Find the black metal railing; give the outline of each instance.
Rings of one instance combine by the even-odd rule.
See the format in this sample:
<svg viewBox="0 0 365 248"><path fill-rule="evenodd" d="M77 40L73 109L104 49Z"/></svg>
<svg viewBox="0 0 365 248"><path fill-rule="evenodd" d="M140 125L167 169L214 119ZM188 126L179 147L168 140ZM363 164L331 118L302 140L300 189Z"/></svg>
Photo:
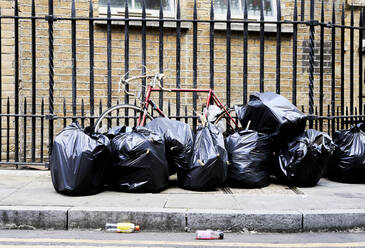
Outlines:
<svg viewBox="0 0 365 248"><path fill-rule="evenodd" d="M129 12L128 1L125 1L124 16L113 16L109 0L105 16L95 16L94 12L95 2L89 0L88 16L77 16L76 0L71 1L70 15L54 15L54 0L48 0L48 13L44 15L36 14L37 4L35 0L23 1L32 7L29 15L19 12L19 0L14 0L12 6L14 15L2 15L3 11L0 7L0 100L2 104L0 110L0 164L25 165L23 164L46 165L51 150L55 132L72 121L79 120L82 126L88 124L93 125L95 120L102 111L113 105L113 68L113 24L124 25L118 29L123 38L123 68L119 72L124 71L127 78L131 63L130 33L138 34L140 38L140 73L145 73L149 64L147 49L149 22L158 22L158 71L164 73L166 63L164 53L166 47L165 40L165 23L174 23L175 49L175 87L180 88L182 84L182 50L184 33L183 24L191 24L190 30L192 35L191 46L191 87L196 88L200 85L198 73L200 69L198 59L202 56L199 50L199 25L208 25L209 88L217 87L215 75L217 24L226 25L224 36L225 40L225 99L228 107L238 102L236 98L233 102L232 91L233 87L241 92L239 103L247 104L251 83L249 68L254 61L249 60L250 25L258 25L259 56L258 85L259 90L263 92L266 88L267 69L265 59L265 46L268 38L265 29L269 24L276 27L276 34L269 39L276 44L274 66L275 93L282 93L282 64L283 24L291 28L289 43L291 47L291 78L289 99L310 116L309 128L315 128L332 134L337 130L365 120L363 100L363 48L364 13L363 9L345 5L337 9L335 0L331 6L325 6L323 1L310 0L309 13L309 20L305 19L305 1L301 0L300 4L295 0L291 20L283 20L280 0L276 0L276 20L265 20L263 4L260 0L260 19L249 19L247 1L243 0L243 19L233 19L231 15L231 6L228 0L227 13L225 20L215 18L214 3L210 2L209 19L198 19L198 8L195 0L191 19L182 18L180 0L176 1L176 19L165 18L162 3L157 18L147 17L144 0L140 17L130 17ZM55 91L57 87L55 66L59 65L55 53L55 24L61 22L70 23L71 43L70 58L71 64L71 90L72 108L68 110L66 96L56 96L63 101L56 105ZM106 104L95 97L95 25L101 22L106 26ZM78 100L78 37L78 26L80 22L88 24L89 72L87 105L82 98L81 105ZM20 85L22 58L20 52L22 41L20 30L23 21L30 21L31 45L31 93L25 96L21 89ZM38 26L46 24L48 29L48 96L39 95L39 91L44 83L37 78L37 63L40 59L38 45ZM166 99L162 93L158 97L159 107L163 108L166 102L168 115L172 118L191 123L194 129L198 126L196 113L183 106L181 96L178 92L174 99ZM4 92L4 65L3 38L7 32L13 33L10 37L14 40L13 61L13 92ZM232 84L232 35L238 31L232 28L236 24L240 25L239 35L242 48L242 64L240 69L242 84ZM298 99L298 59L300 55L305 62L302 66L306 66L307 82L300 82L308 87L307 95L308 105ZM330 99L325 99L325 67L330 65ZM191 98L191 109L198 110L198 96L195 92ZM308 36L303 43L303 54L299 55L299 35ZM116 102L132 103L130 98L127 94ZM330 43L330 62L326 60L325 48ZM119 119L108 118L108 125L119 124ZM10 20L13 26L11 30L5 27L3 20ZM133 28L132 22L140 22L140 29ZM358 25L355 25L355 9L359 16ZM320 4L320 13L315 13L315 4ZM331 20L326 22L325 13L331 15ZM345 23L346 12L349 16L350 23ZM62 105L62 111L55 110L58 105ZM146 86L146 80L142 79L141 85ZM48 130L48 141L45 140L45 134ZM355 60L359 68L355 72ZM116 114L124 119L123 113ZM347 62L345 54L350 54ZM26 97L31 98L30 105ZM350 47L346 51L346 43ZM357 33L358 41L354 40ZM357 55L354 51L358 47ZM338 73L336 65L340 68Z"/></svg>

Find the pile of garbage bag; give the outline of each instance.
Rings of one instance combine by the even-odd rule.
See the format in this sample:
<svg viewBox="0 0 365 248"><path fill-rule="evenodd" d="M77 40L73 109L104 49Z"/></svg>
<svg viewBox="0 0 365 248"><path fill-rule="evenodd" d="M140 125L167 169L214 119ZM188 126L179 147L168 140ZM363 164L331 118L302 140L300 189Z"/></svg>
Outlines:
<svg viewBox="0 0 365 248"><path fill-rule="evenodd" d="M355 126L348 130L343 130L337 131L334 135L334 142L336 146L333 156L329 165L328 170L327 177L332 180L347 183L365 183L365 139L364 124L360 124Z"/></svg>
<svg viewBox="0 0 365 248"><path fill-rule="evenodd" d="M109 159L111 154L111 148L109 139L105 135L99 134L91 134L82 129L77 122L75 122L68 126L59 134L55 138L52 151L50 158L50 168L53 186L57 192L69 195L89 195L98 193L104 189L104 172L109 163Z"/></svg>
<svg viewBox="0 0 365 248"><path fill-rule="evenodd" d="M70 195L88 195L98 193L105 189L127 192L159 192L170 186L169 176L176 173L178 185L186 189L202 191L228 186L243 188L258 188L268 186L274 177L286 185L303 186L315 186L322 176L326 176L331 180L349 183L365 183L365 123L355 126L348 130L337 131L334 136L334 141L325 133L311 129L305 130L307 117L286 99L273 92L251 94L249 103L245 106L235 106L236 114L244 129L224 138L224 130L205 119L194 135L188 124L179 121L162 118L154 119L144 127L114 127L104 134L91 132L92 128L81 128L77 122L71 124L56 136L50 160L50 167L53 185L57 192Z"/></svg>

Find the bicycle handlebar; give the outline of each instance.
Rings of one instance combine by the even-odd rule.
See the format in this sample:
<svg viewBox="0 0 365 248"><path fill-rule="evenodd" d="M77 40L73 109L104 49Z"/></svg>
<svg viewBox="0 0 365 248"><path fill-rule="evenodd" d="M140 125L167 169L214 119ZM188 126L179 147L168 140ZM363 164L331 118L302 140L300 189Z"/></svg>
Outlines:
<svg viewBox="0 0 365 248"><path fill-rule="evenodd" d="M151 79L151 81L149 84L153 87L157 86L160 90L165 91L171 91L170 89L164 88L161 84L162 79L163 81L164 75L165 74L159 73L155 74L150 74L138 76L130 77L132 78L125 79L126 74L120 78L120 80L119 85L122 86L124 92L129 95L135 95L135 94L130 92L126 89L126 85L129 84L131 84L131 82L136 80L145 78L147 79Z"/></svg>

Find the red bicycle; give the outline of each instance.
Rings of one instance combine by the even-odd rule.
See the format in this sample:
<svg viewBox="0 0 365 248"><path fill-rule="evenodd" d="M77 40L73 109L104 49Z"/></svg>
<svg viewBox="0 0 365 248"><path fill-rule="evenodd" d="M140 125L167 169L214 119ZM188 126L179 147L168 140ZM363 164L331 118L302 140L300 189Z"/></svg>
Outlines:
<svg viewBox="0 0 365 248"><path fill-rule="evenodd" d="M152 101L151 96L152 92L187 92L206 93L207 95L203 109L203 114L199 115L201 122L208 121L215 123L214 124L219 125L222 132L226 135L230 134L240 129L238 120L232 116L235 112L233 108L226 108L219 99L212 89L207 89L175 88L168 89L161 86L161 82L165 76L160 73L155 74L131 77L125 80L125 76L121 77L119 85L127 95L136 95L128 91L126 86L132 82L144 78L149 81L146 88L145 98L137 97L140 102L140 106L129 104L119 104L111 107L102 113L95 123L94 129L95 133L102 122L106 118L116 118L128 120L132 118L135 120L134 125L137 126L144 126L147 120L153 120L153 115L148 110L151 105L152 107L152 111L156 111L161 117L167 117L165 113ZM214 110L215 110L213 115L210 110L213 103L217 106ZM123 117L118 114L121 110L125 113ZM110 114L115 111L117 115L113 117Z"/></svg>

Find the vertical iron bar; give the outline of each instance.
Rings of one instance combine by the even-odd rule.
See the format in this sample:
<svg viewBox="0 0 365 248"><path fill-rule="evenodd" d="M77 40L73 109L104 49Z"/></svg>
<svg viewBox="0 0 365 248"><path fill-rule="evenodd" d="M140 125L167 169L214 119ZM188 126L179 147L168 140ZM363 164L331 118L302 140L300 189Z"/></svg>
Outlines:
<svg viewBox="0 0 365 248"><path fill-rule="evenodd" d="M160 0L159 23L159 72L162 73L163 73L164 59L164 53L163 55L164 47L164 33L163 29L164 25L164 22L163 17L164 19L163 12L163 4L162 0ZM163 109L163 92L161 91L159 95L159 107L162 111ZM161 85L163 86L163 81L161 81ZM181 106L177 106L178 109Z"/></svg>
<svg viewBox="0 0 365 248"><path fill-rule="evenodd" d="M32 0L32 14L31 12L32 18L33 16L31 23L32 21L32 115L36 114L36 21L34 17L36 16L35 7L35 2L36 1ZM35 135L36 133L36 118L33 115L32 120L31 149L31 162L35 162L36 141Z"/></svg>
<svg viewBox="0 0 365 248"><path fill-rule="evenodd" d="M176 88L180 88L181 87L180 83L181 71L181 25L180 17L181 19L180 0L178 0L177 3L177 10L176 17L177 15L176 28ZM179 106L180 106L180 92L177 92L176 95L176 105ZM179 116L180 116L180 108L177 108L176 106L176 115Z"/></svg>
<svg viewBox="0 0 365 248"><path fill-rule="evenodd" d="M295 23L293 25L293 59L292 57L293 62L292 81L293 79L292 88L292 102L295 106L297 103L296 97L297 93L297 39L298 25L299 24ZM296 22L297 20L297 10L298 12L297 0L295 0L294 5L293 21Z"/></svg>
<svg viewBox="0 0 365 248"><path fill-rule="evenodd" d="M323 90L323 84L324 64L324 25L321 25L320 28L321 31L320 36L320 64L319 87L319 115L322 116L323 114L323 97L324 99ZM322 0L321 9L321 22L324 23L324 0ZM320 130L323 130L323 119L320 119Z"/></svg>
<svg viewBox="0 0 365 248"><path fill-rule="evenodd" d="M120 125L120 121L119 114L120 110L118 108L117 110L116 117L117 115L116 122L116 126L119 126ZM119 99L118 101L117 99L117 105L121 104L120 103Z"/></svg>
<svg viewBox="0 0 365 248"><path fill-rule="evenodd" d="M314 45L314 36L315 30L313 22L314 20L314 0L310 0L310 18L311 22L310 27L310 39L309 43L310 47L309 56L309 63L310 61L309 68L309 114L312 115L313 113L313 108L314 104L313 99L314 77L314 52L315 54ZM309 128L313 128L313 121L309 119Z"/></svg>
<svg viewBox="0 0 365 248"><path fill-rule="evenodd" d="M228 1L227 12L227 17L226 36L226 103L228 107L230 106L230 102L231 80L231 21L231 6L230 2L232 1Z"/></svg>
<svg viewBox="0 0 365 248"><path fill-rule="evenodd" d="M327 121L328 127L327 132L330 136L331 134L330 135L331 131L331 127L330 114L330 106L328 103L327 108L327 118L328 116Z"/></svg>
<svg viewBox="0 0 365 248"><path fill-rule="evenodd" d="M76 15L75 0L72 0L72 8L71 12L72 18L71 24L72 46L72 108L73 116L72 121L76 121L75 115L76 116L77 114L77 104L76 100L77 94L76 96L77 86L77 73L76 62L77 64L76 57Z"/></svg>
<svg viewBox="0 0 365 248"><path fill-rule="evenodd" d="M197 4L196 0L194 0L194 4L193 21L193 88L197 88L197 45L198 39L197 34L198 30L197 13ZM197 126L197 119L195 118L196 114L195 111L197 111L197 94L195 91L193 94L193 129L195 133Z"/></svg>
<svg viewBox="0 0 365 248"><path fill-rule="evenodd" d="M125 37L124 50L124 54L125 74L125 78L128 79L129 67L129 22L128 17L129 19L129 14L128 1L125 1L125 27L124 33ZM129 124L129 118L127 118L128 114L128 110L126 107L125 112L125 125L128 126ZM125 104L129 104L129 96L126 92L124 95L124 102ZM129 86L128 84L125 86L127 91L129 90Z"/></svg>
<svg viewBox="0 0 365 248"><path fill-rule="evenodd" d="M14 107L14 111L16 115L15 118L15 136L14 134L15 142L15 154L14 156L15 162L19 162L19 117L17 116L19 113L19 20L20 19L16 18L14 20L14 36L15 48L14 52L15 60L15 81L14 90L15 88L14 96L14 100L15 102ZM14 12L14 16L18 17L19 13L18 4L18 0L15 0Z"/></svg>
<svg viewBox="0 0 365 248"><path fill-rule="evenodd" d="M49 0L48 3L48 24L49 46L49 113L53 118L54 110L54 47L53 26L54 21L53 12L53 0ZM54 124L54 119L50 117L49 122L49 147L48 151L50 155L52 151L53 142Z"/></svg>
<svg viewBox="0 0 365 248"><path fill-rule="evenodd" d="M111 7L110 0L108 0L107 15L107 107L110 108L112 104L112 43L111 24ZM108 118L108 128L112 127L111 126L111 118Z"/></svg>
<svg viewBox="0 0 365 248"><path fill-rule="evenodd" d="M63 127L65 128L67 124L67 117L66 119L67 114L66 105L66 100L64 96L63 103L63 113L64 117L63 122Z"/></svg>
<svg viewBox="0 0 365 248"><path fill-rule="evenodd" d="M10 100L8 96L7 101L7 119L6 117L7 121L7 148L6 161L9 162L10 156Z"/></svg>
<svg viewBox="0 0 365 248"><path fill-rule="evenodd" d="M359 71L358 69L359 77L359 83L358 81L359 87L359 115L362 115L363 111L362 106L363 108L363 98L362 100L363 94L362 95L363 87L363 59L362 55L363 55L362 51L363 43L363 30L360 29L359 32L359 47L358 51L359 55ZM360 14L359 26L362 27L363 27L363 13L364 15L363 9L361 9Z"/></svg>
<svg viewBox="0 0 365 248"><path fill-rule="evenodd" d="M339 130L340 124L340 117L339 119L340 113L340 107L337 106L337 126L336 130Z"/></svg>
<svg viewBox="0 0 365 248"><path fill-rule="evenodd" d="M100 99L99 104L99 117L101 115L103 111L102 106L102 102ZM100 123L100 126L102 126L102 123Z"/></svg>
<svg viewBox="0 0 365 248"><path fill-rule="evenodd" d="M248 21L247 23L248 17L248 5L247 1L249 0L244 0L244 11L243 38L243 85L243 104L247 104L248 91L247 87L248 73Z"/></svg>
<svg viewBox="0 0 365 248"><path fill-rule="evenodd" d="M301 21L304 21L305 17L305 0L301 0Z"/></svg>
<svg viewBox="0 0 365 248"><path fill-rule="evenodd" d="M94 100L95 102L94 93L94 23L92 17L93 19L93 7L92 0L90 0L89 5L89 56L90 76L90 116L92 116L90 119L90 126L94 126Z"/></svg>
<svg viewBox="0 0 365 248"><path fill-rule="evenodd" d="M277 21L278 21L277 25L276 44L276 93L279 94L280 94L280 86L281 60L281 22L280 24L281 18L281 13L280 0L277 0Z"/></svg>
<svg viewBox="0 0 365 248"><path fill-rule="evenodd" d="M346 126L345 124L347 130L349 126L349 118L346 118L346 122L345 120ZM349 112L348 106L346 106L346 116L348 116Z"/></svg>
<svg viewBox="0 0 365 248"><path fill-rule="evenodd" d="M343 27L345 24L345 10L344 3L343 2L342 7L341 26L342 24L341 31L341 115L344 115L345 113L344 93L345 75L345 28ZM341 129L344 129L344 118L341 118Z"/></svg>
<svg viewBox="0 0 365 248"><path fill-rule="evenodd" d="M2 28L2 24L1 20L3 20L0 18L0 161L2 161L2 115L1 117L2 111L2 31L1 33ZM2 15L2 12L0 7L0 16Z"/></svg>
<svg viewBox="0 0 365 248"><path fill-rule="evenodd" d="M168 101L168 116L167 114L168 118L171 118L171 103L169 99Z"/></svg>
<svg viewBox="0 0 365 248"><path fill-rule="evenodd" d="M145 0L142 0L142 75L145 75L146 73L146 5ZM146 78L142 78L142 98L144 101L145 96Z"/></svg>
<svg viewBox="0 0 365 248"><path fill-rule="evenodd" d="M335 26L332 26L332 64L331 83L331 113L333 118L335 115L335 98L336 78L336 71L335 73L336 67L336 28ZM333 1L332 18L332 24L335 25L336 21L335 14L335 1ZM333 135L335 131L335 119L332 119L332 129L331 134Z"/></svg>
<svg viewBox="0 0 365 248"><path fill-rule="evenodd" d="M350 26L351 24L350 33L350 114L353 115L354 101L354 28L353 30L354 22L354 9L352 5L351 7L351 11Z"/></svg>
<svg viewBox="0 0 365 248"><path fill-rule="evenodd" d="M210 15L210 51L210 88L213 89L214 89L214 7L213 0L211 0Z"/></svg>
<svg viewBox="0 0 365 248"><path fill-rule="evenodd" d="M41 107L41 139L40 156L40 162L43 162L44 160L44 99L42 96Z"/></svg>
<svg viewBox="0 0 365 248"><path fill-rule="evenodd" d="M265 27L264 23L264 19L263 2L265 0L260 0L260 92L264 92L264 56L265 40L264 35L265 37L264 31L264 27Z"/></svg>
<svg viewBox="0 0 365 248"><path fill-rule="evenodd" d="M81 104L81 125L83 129L85 125L84 126L85 122L85 117L84 119L85 114L84 103L84 99L82 99Z"/></svg>
<svg viewBox="0 0 365 248"><path fill-rule="evenodd" d="M26 158L27 158L26 154L27 150L27 142L26 144L27 138L26 139L27 135L26 136L27 130L27 100L28 99L24 98L24 106L23 111L24 115L23 122L23 161L26 162Z"/></svg>

